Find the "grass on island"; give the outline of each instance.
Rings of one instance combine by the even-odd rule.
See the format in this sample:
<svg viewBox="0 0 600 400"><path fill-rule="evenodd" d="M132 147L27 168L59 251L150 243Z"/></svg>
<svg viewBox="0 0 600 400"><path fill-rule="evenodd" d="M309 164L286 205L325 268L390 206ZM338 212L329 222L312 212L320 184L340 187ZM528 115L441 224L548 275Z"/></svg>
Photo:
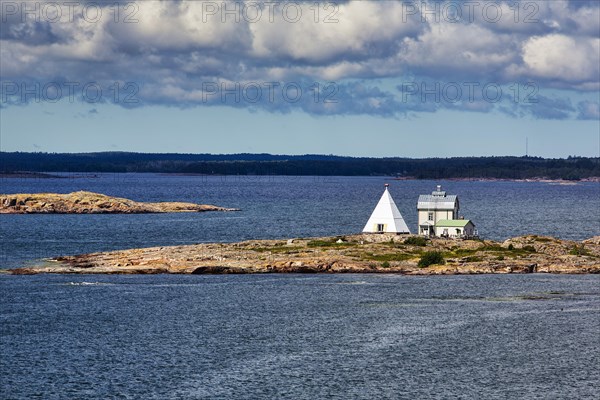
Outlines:
<svg viewBox="0 0 600 400"><path fill-rule="evenodd" d="M268 252L280 254L296 254L301 252L306 249L303 247L294 246L284 247L273 246L271 247L254 247L249 249L256 252Z"/></svg>
<svg viewBox="0 0 600 400"><path fill-rule="evenodd" d="M428 251L423 254L420 259L418 263L418 267L424 268L433 265L441 265L445 264L443 253L438 251Z"/></svg>
<svg viewBox="0 0 600 400"><path fill-rule="evenodd" d="M575 245L569 252L569 255L582 256L592 256L593 258L593 254L587 249L586 249L584 243L580 246Z"/></svg>
<svg viewBox="0 0 600 400"><path fill-rule="evenodd" d="M377 254L372 252L364 252L358 253L349 254L350 256L358 258L362 260L376 261L385 262L404 261L416 258L419 256L419 253L406 253L402 252L386 253L381 253Z"/></svg>
<svg viewBox="0 0 600 400"><path fill-rule="evenodd" d="M317 251L342 250L338 255L353 258L360 261L371 261L380 263L381 267L386 268L395 263L419 259L420 267L449 262L454 263L471 263L489 260L502 261L508 259L517 259L536 253L536 248L532 245L526 245L518 247L512 244L505 246L484 241L476 248L461 248L459 244L446 248L436 248L436 241L424 237L412 236L400 241L391 240L380 242L362 242L350 240L343 236L329 238L315 239L293 245L283 242L276 242L269 246L262 246L254 247L247 249L255 252L285 255L289 254L310 253ZM597 257L582 245L576 245L569 250L568 254L578 256ZM537 236L536 240L540 242L549 242L553 239ZM434 247L429 251L425 251L424 247Z"/></svg>
<svg viewBox="0 0 600 400"><path fill-rule="evenodd" d="M556 240L557 239L546 237L540 237L536 235L534 235L531 237L535 240L533 241L545 243L546 242L555 242Z"/></svg>
<svg viewBox="0 0 600 400"><path fill-rule="evenodd" d="M507 247L503 247L497 244L486 244L486 246L475 249L464 249L456 247L453 247L448 251L443 252L444 257L449 258L462 258L464 262L474 262L483 261L484 257L483 256L487 253L496 253L497 255L496 260L503 260L507 257L516 258L530 254L536 253L536 249L530 245L524 246L521 248L515 248L512 244Z"/></svg>
<svg viewBox="0 0 600 400"><path fill-rule="evenodd" d="M332 239L324 240L310 240L307 244L308 247L317 248L315 247L324 248L322 247L329 248L339 248L356 246L358 243L354 242L350 242L346 241L344 237L337 237ZM341 240L340 244L337 240Z"/></svg>
<svg viewBox="0 0 600 400"><path fill-rule="evenodd" d="M468 257L464 257L464 258L460 260L463 262L480 262L484 261L484 258L481 256L469 256Z"/></svg>
<svg viewBox="0 0 600 400"><path fill-rule="evenodd" d="M427 238L419 236L412 236L404 240L404 244L408 245L417 246L423 247L426 246L428 241Z"/></svg>

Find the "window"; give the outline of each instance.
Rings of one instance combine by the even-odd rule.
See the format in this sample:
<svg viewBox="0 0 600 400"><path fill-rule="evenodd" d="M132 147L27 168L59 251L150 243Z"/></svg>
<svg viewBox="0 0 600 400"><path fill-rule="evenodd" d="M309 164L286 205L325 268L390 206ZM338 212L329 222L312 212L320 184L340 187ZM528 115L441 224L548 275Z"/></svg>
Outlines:
<svg viewBox="0 0 600 400"><path fill-rule="evenodd" d="M383 224L377 224L377 232L383 233L385 230L385 225Z"/></svg>
<svg viewBox="0 0 600 400"><path fill-rule="evenodd" d="M433 212L429 212L428 215L428 219L429 221L433 221L434 219L434 214Z"/></svg>

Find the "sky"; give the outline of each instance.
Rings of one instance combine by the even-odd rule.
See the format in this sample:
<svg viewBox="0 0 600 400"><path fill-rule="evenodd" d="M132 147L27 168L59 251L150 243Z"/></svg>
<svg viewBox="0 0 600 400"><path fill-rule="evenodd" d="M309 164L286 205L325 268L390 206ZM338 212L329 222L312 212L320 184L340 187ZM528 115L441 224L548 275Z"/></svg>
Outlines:
<svg viewBox="0 0 600 400"><path fill-rule="evenodd" d="M446 157L450 156L525 155L527 140L529 155L548 157L600 156L600 1L340 1L336 2L180 1L0 1L0 150L62 152L115 151L213 153L333 154L355 156Z"/></svg>

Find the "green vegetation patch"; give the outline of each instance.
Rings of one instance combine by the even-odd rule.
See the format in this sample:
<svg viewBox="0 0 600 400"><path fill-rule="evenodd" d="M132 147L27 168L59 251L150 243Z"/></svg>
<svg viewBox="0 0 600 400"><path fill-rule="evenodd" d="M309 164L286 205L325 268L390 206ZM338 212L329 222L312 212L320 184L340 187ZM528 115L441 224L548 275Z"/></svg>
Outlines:
<svg viewBox="0 0 600 400"><path fill-rule="evenodd" d="M508 257L514 258L518 256L521 256L533 253L537 253L535 247L530 245L523 246L522 248L517 248L511 244L507 247L503 247L499 245L495 244L489 244L478 250L484 252L492 252L498 254L498 259Z"/></svg>
<svg viewBox="0 0 600 400"><path fill-rule="evenodd" d="M592 254L589 250L584 247L586 246L582 244L581 246L575 246L569 251L569 255L582 256L592 256Z"/></svg>
<svg viewBox="0 0 600 400"><path fill-rule="evenodd" d="M427 245L427 238L423 237L416 236L412 236L404 240L404 244L408 245L419 246L423 247Z"/></svg>
<svg viewBox="0 0 600 400"><path fill-rule="evenodd" d="M527 246L523 246L521 249L523 252L536 253L536 250L534 246L530 245L525 245Z"/></svg>
<svg viewBox="0 0 600 400"><path fill-rule="evenodd" d="M551 238L543 237L537 237L537 236L533 239L537 242L554 242L555 240Z"/></svg>
<svg viewBox="0 0 600 400"><path fill-rule="evenodd" d="M481 249L481 251L498 252L504 252L508 250L508 249L496 244L488 244Z"/></svg>
<svg viewBox="0 0 600 400"><path fill-rule="evenodd" d="M339 248L356 246L358 244L354 242L348 242L344 241L341 243L336 243L340 238L333 238L335 239L323 240L312 240L307 243L307 246L313 248L319 247L321 248L325 247L326 248Z"/></svg>
<svg viewBox="0 0 600 400"><path fill-rule="evenodd" d="M416 258L419 254L401 252L387 253L382 253L378 254L370 252L365 252L361 253L354 253L350 256L356 257L362 260L366 260L384 262L404 261Z"/></svg>
<svg viewBox="0 0 600 400"><path fill-rule="evenodd" d="M503 260L506 258L515 258L536 252L535 248L529 245L522 248L516 248L511 245L508 247L503 247L497 244L486 244L485 246L477 249L462 249L457 247L453 247L448 251L441 253L446 258L463 258L463 261L468 262L475 262L484 261L486 253L496 253L495 259L499 260Z"/></svg>
<svg viewBox="0 0 600 400"><path fill-rule="evenodd" d="M437 265L441 265L445 264L444 256L441 252L435 251L430 251L424 253L421 257L417 265L422 268L437 264Z"/></svg>
<svg viewBox="0 0 600 400"><path fill-rule="evenodd" d="M479 262L483 261L483 257L479 256L470 256L462 259L463 262Z"/></svg>
<svg viewBox="0 0 600 400"><path fill-rule="evenodd" d="M446 253L444 253L445 258L446 257L462 257L469 256L475 254L480 250L476 249L456 249Z"/></svg>
<svg viewBox="0 0 600 400"><path fill-rule="evenodd" d="M403 244L388 242L383 242L378 244L385 245L392 248L397 249L405 249L408 247Z"/></svg>

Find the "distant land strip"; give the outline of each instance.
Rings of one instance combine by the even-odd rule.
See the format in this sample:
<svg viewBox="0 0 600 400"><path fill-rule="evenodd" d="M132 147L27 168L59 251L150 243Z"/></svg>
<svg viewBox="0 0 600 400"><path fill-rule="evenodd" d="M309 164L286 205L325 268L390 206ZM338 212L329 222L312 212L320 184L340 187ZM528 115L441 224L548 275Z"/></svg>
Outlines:
<svg viewBox="0 0 600 400"><path fill-rule="evenodd" d="M197 212L214 211L240 211L237 209L220 207L211 205L182 202L139 202L128 199L108 196L103 194L82 191L65 194L52 193L18 194L0 194L0 214L130 214L153 213Z"/></svg>
<svg viewBox="0 0 600 400"><path fill-rule="evenodd" d="M217 154L169 154L119 152L73 153L0 152L0 172L2 177L27 177L27 174L60 172L79 173L111 173L140 172L211 175L280 175L331 176L388 176L404 179L503 179L512 180L535 179L568 180L597 180L600 175L600 158L574 157L552 159L536 157L495 156L491 157L415 158L374 158L325 155Z"/></svg>

